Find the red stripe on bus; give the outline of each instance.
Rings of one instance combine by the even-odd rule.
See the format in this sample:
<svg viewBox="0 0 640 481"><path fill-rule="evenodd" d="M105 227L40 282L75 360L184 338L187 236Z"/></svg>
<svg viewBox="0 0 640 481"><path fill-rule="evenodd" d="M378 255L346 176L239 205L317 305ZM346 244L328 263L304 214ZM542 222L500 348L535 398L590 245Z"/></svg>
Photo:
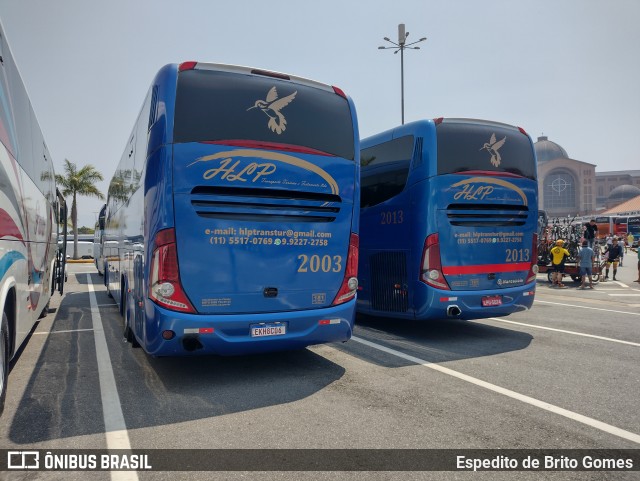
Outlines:
<svg viewBox="0 0 640 481"><path fill-rule="evenodd" d="M527 271L530 269L530 263L526 262L521 263L495 264L472 265L466 266L447 266L442 268L444 275L479 274L488 273L506 272Z"/></svg>

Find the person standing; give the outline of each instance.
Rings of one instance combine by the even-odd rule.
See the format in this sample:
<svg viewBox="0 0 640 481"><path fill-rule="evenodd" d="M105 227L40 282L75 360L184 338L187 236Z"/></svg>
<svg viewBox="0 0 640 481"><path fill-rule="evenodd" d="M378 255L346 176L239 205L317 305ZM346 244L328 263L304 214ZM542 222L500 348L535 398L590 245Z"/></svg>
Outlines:
<svg viewBox="0 0 640 481"><path fill-rule="evenodd" d="M627 238L627 245L630 250L633 247L634 241L635 240L634 235L630 232L629 231Z"/></svg>
<svg viewBox="0 0 640 481"><path fill-rule="evenodd" d="M636 250L636 251L638 255L638 265L637 263L638 271L638 279L634 281L640 283L640 245Z"/></svg>
<svg viewBox="0 0 640 481"><path fill-rule="evenodd" d="M581 284L578 289L585 289L586 287L585 282L588 275L589 281L589 288L593 289L592 272L593 261L595 256L594 250L588 246L588 241L586 240L582 242L582 247L578 254L581 279Z"/></svg>
<svg viewBox="0 0 640 481"><path fill-rule="evenodd" d="M556 286L559 288L565 288L566 286L562 282L565 265L565 261L570 255L569 251L563 247L564 243L564 240L558 239L555 246L550 251L552 258L553 277L552 278L552 287Z"/></svg>
<svg viewBox="0 0 640 481"><path fill-rule="evenodd" d="M598 228L594 218L587 223L585 225L584 237L587 241L589 247L593 249L595 239L597 238L598 232Z"/></svg>
<svg viewBox="0 0 640 481"><path fill-rule="evenodd" d="M606 269L605 280L608 279L610 266L613 264L613 280L617 280L616 277L617 269L619 261L622 256L622 247L623 246L619 245L617 237L613 237L612 241L612 245L608 248L608 256L606 264Z"/></svg>
<svg viewBox="0 0 640 481"><path fill-rule="evenodd" d="M612 233L609 233L605 240L607 248L611 246L613 243L613 237L614 237Z"/></svg>

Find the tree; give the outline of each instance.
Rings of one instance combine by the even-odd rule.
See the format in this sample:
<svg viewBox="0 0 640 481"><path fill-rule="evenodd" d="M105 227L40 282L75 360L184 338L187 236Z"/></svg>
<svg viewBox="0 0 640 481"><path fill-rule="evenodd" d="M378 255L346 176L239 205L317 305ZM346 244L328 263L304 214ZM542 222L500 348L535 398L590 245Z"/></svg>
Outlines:
<svg viewBox="0 0 640 481"><path fill-rule="evenodd" d="M72 196L71 213L72 225L77 226L77 195L99 198L97 199L104 200L104 195L95 187L95 182L104 180L102 174L93 166L89 164L78 170L77 165L65 158L65 175L56 174L56 182L62 189L63 196ZM78 229L74 229L74 240L73 259L78 259Z"/></svg>

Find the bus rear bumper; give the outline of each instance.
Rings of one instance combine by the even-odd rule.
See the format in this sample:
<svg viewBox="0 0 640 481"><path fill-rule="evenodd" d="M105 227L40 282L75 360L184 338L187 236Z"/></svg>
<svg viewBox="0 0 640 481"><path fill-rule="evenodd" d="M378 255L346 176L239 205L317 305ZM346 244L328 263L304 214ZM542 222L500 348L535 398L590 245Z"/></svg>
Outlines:
<svg viewBox="0 0 640 481"><path fill-rule="evenodd" d="M536 283L534 282L523 286L502 289L497 292L493 290L489 291L451 291L428 289L426 295L426 301L416 310L415 318L419 320L454 318L468 320L485 318L497 316L505 316L517 312L529 310L534 302Z"/></svg>
<svg viewBox="0 0 640 481"><path fill-rule="evenodd" d="M148 301L147 310L146 337L139 340L146 352L154 356L182 356L211 354L229 356L298 349L311 345L332 342L343 342L349 340L353 330L355 314L355 299L342 305L327 308L301 311L259 314L207 315L183 314L164 309ZM173 338L166 340L163 336L164 331L172 331Z"/></svg>

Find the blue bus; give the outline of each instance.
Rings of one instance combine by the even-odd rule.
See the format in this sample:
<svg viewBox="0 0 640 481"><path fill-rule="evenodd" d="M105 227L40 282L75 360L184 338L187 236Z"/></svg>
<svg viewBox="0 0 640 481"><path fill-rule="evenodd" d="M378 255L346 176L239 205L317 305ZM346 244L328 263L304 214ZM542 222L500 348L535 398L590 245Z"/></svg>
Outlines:
<svg viewBox="0 0 640 481"><path fill-rule="evenodd" d="M474 319L507 314L530 308L534 299L537 264L537 241L538 215L536 158L531 140L524 130L500 123L467 119L434 119L409 123L362 140L361 145L361 224L358 311L370 315L422 320L446 318Z"/></svg>
<svg viewBox="0 0 640 481"><path fill-rule="evenodd" d="M105 220L105 282L124 319L125 338L155 357L206 354L232 355L299 348L320 343L349 340L353 329L357 283L359 188L359 138L354 104L339 88L281 73L230 65L187 62L163 66L153 81L110 185Z"/></svg>
<svg viewBox="0 0 640 481"><path fill-rule="evenodd" d="M632 234L634 238L632 245L629 245L629 247L638 247L640 244L640 215L632 215L627 218L627 235Z"/></svg>
<svg viewBox="0 0 640 481"><path fill-rule="evenodd" d="M55 290L63 291L66 236L66 203L56 188L53 163L22 80L6 39L3 28L0 24L0 307L2 314L0 333L0 415L4 409L10 363L28 338L38 319L47 314L50 299ZM59 226L65 228L62 234L63 248L58 249Z"/></svg>

